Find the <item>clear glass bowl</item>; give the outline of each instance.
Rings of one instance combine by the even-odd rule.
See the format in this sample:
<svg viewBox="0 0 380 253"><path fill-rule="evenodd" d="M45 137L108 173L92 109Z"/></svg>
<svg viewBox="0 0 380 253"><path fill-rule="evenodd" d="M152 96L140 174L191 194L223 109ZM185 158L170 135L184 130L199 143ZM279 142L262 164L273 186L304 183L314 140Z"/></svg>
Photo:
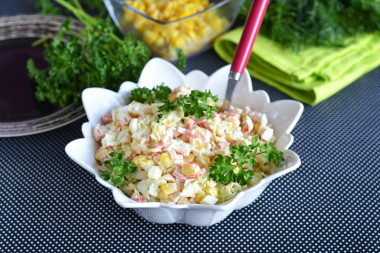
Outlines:
<svg viewBox="0 0 380 253"><path fill-rule="evenodd" d="M208 8L186 16L186 13L177 13L177 11L184 11L185 8L190 14L195 12L190 10L192 6L188 5L183 8L177 1L172 1L167 5L161 11L150 6L143 5L141 0L103 0L106 6L110 15L115 23L123 34L131 32L135 33L150 49L154 55L170 61L175 61L177 57L176 49L182 49L186 56L190 56L202 52L211 46L214 39L229 29L235 20L239 12L243 0L201 0L209 3ZM161 2L158 0L151 0L151 2ZM151 13L150 16L144 12ZM195 5L196 8L200 7Z"/></svg>

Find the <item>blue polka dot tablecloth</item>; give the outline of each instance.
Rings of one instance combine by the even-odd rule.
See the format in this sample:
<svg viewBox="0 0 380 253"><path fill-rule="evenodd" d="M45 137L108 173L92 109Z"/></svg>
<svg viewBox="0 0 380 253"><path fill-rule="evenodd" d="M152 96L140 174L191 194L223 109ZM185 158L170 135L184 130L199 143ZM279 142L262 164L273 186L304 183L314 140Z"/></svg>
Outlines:
<svg viewBox="0 0 380 253"><path fill-rule="evenodd" d="M132 210L120 208L113 199L111 192L95 181L94 177L70 160L64 152L65 145L72 140L81 137L81 125L86 117L59 129L45 133L26 137L0 139L0 210L0 252L380 252L380 194L380 67L364 76L337 94L314 107L305 105L305 110L293 133L295 139L291 149L301 156L302 164L297 170L274 181L257 200L245 208L235 211L223 221L211 227L193 227L181 224L162 225L149 223L140 217ZM211 50L189 60L187 71L199 69L209 74L226 64ZM0 14L7 15L29 12L34 1L2 0L0 4ZM287 99L286 95L254 79L254 88L266 90L272 100Z"/></svg>

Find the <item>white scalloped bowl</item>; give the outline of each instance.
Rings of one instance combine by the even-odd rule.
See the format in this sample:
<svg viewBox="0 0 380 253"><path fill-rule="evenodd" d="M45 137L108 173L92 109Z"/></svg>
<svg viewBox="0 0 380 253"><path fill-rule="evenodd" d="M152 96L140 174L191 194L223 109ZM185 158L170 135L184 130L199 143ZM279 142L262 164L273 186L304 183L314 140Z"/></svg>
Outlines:
<svg viewBox="0 0 380 253"><path fill-rule="evenodd" d="M297 154L288 149L293 141L293 137L290 133L302 114L303 107L301 103L291 100L282 100L270 103L268 94L263 90L252 91L251 79L247 71L243 74L240 82L233 95L232 105L242 108L248 106L266 114L274 129L277 139L275 146L280 150L284 152L285 162L279 167L275 173L263 179L256 185L238 194L232 199L219 205L186 204L182 205L153 202L138 203L130 199L119 189L101 178L96 168L96 162L94 155L99 146L92 137L92 129L100 120L101 116L108 113L117 106L128 102L130 91L138 86L151 88L163 82L172 89L184 84L200 90L211 90L213 94L218 95L219 99L223 101L226 88L230 65L221 68L209 77L202 72L196 70L184 75L172 64L159 58L154 58L147 63L143 70L137 85L131 82L124 82L117 93L106 89L98 88L90 88L83 91L82 96L83 104L89 121L82 125L83 138L75 140L66 145L65 151L72 160L94 175L97 181L104 186L111 189L115 200L121 207L132 208L140 215L150 222L166 224L171 223L183 223L195 226L210 226L224 219L234 210L242 208L253 202L263 191L271 181L298 168L301 163Z"/></svg>

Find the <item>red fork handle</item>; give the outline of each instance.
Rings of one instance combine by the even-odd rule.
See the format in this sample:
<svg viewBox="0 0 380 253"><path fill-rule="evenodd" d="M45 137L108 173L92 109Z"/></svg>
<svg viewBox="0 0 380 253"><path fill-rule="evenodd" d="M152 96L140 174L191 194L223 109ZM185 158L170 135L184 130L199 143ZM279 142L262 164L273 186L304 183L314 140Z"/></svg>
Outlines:
<svg viewBox="0 0 380 253"><path fill-rule="evenodd" d="M247 19L245 23L243 31L242 36L235 52L234 57L232 62L231 71L232 72L243 74L245 68L249 59L252 49L254 43L261 26L264 17L270 0L254 0L249 12Z"/></svg>

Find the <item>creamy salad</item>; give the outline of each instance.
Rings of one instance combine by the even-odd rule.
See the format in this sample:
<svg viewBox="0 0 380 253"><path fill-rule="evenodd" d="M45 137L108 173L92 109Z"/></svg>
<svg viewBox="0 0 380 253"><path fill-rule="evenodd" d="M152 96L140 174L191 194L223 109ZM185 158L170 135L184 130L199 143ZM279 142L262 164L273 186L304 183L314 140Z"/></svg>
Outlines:
<svg viewBox="0 0 380 253"><path fill-rule="evenodd" d="M108 114L103 116L100 123L94 128L93 133L95 140L100 143L100 147L94 156L99 164L98 169L100 173L107 171L110 167L110 163L105 162L113 158L109 155L114 151L122 155L123 159L130 162L135 168L135 172L128 174L118 186L127 196L138 202L154 201L179 204L193 203L206 204L220 204L232 198L241 191L256 184L263 178L270 174L276 166L272 162L268 162L263 155L259 154L255 156L256 166L246 165L244 169L253 171L253 175L248 184L243 185L236 182L225 184L216 181L210 177L210 168L218 155L221 157L230 156L232 145L249 145L257 135L261 144L275 142L274 131L266 115L261 113L250 107L240 108L234 108L224 111L213 111L214 118L197 118L192 115L185 116L183 108L179 107L175 110L169 112L158 118L159 107L163 105L163 102L143 103L132 101L130 104L116 108ZM170 93L168 99L172 101L191 93L191 87L181 86ZM215 102L210 99L206 103L215 106L221 106L220 102Z"/></svg>

